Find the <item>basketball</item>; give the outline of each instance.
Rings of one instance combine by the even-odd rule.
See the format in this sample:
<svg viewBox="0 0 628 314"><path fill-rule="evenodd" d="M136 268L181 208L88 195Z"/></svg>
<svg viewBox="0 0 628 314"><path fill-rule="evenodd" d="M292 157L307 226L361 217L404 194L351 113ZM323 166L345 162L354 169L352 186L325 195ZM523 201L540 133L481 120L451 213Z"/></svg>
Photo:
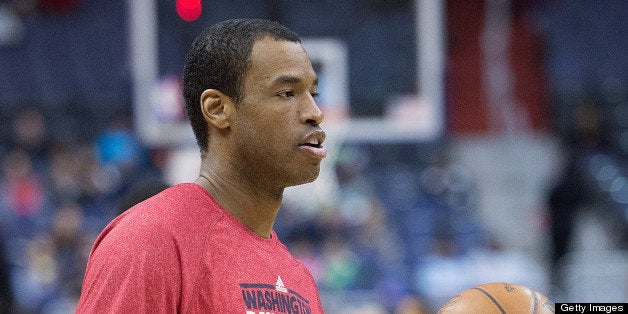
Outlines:
<svg viewBox="0 0 628 314"><path fill-rule="evenodd" d="M482 284L466 290L448 300L440 309L437 313L448 314L460 313L471 314L490 314L494 313L499 314L540 314L555 313L554 307L554 303L544 295L528 287L517 284L500 282L498 283L492 283Z"/></svg>

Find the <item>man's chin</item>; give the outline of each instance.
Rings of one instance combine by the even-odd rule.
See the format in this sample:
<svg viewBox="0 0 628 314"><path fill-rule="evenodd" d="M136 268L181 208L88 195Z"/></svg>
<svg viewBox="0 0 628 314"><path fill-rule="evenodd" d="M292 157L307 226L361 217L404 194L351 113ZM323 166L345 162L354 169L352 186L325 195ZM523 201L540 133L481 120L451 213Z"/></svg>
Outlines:
<svg viewBox="0 0 628 314"><path fill-rule="evenodd" d="M293 182L295 183L288 185L291 186L296 186L305 184L313 182L318 178L319 174L320 171L316 171L316 172L309 176L305 176L298 179Z"/></svg>

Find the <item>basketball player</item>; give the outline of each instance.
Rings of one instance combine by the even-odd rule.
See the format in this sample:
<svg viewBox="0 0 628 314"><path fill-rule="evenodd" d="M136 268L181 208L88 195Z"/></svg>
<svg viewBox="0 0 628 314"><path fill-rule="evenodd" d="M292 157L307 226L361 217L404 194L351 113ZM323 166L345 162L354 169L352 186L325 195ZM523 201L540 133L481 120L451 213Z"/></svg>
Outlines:
<svg viewBox="0 0 628 314"><path fill-rule="evenodd" d="M322 313L318 291L310 272L288 252L273 230L273 224L281 202L284 188L313 181L318 177L321 160L327 155L323 143L325 135L320 126L323 116L315 101L317 93L317 77L297 34L274 22L252 19L223 21L204 31L195 41L186 59L183 78L184 92L189 118L199 146L202 160L199 178L193 183L178 184L133 207L111 222L97 239L90 254L77 312L172 313Z"/></svg>

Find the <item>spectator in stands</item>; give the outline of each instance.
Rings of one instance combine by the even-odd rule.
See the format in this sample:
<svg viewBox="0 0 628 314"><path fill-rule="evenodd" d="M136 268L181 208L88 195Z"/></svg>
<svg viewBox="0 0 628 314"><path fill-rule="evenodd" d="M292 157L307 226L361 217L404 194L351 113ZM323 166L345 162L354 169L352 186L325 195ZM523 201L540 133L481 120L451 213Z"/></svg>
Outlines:
<svg viewBox="0 0 628 314"><path fill-rule="evenodd" d="M492 282L511 282L534 288L534 289L549 294L548 287L547 271L533 258L520 249L504 246L496 236L490 236L485 245L471 249L468 255L468 259L469 263L468 272L473 274L476 284Z"/></svg>
<svg viewBox="0 0 628 314"><path fill-rule="evenodd" d="M345 232L348 236L344 239L357 256L362 270L355 284L357 289L376 289L380 286L387 286L403 277L403 270L400 243L396 230L390 224L387 216L388 212L383 203L379 198L371 181L365 174L370 160L370 152L364 147L347 145L340 150L335 166L338 183L337 202L337 218L342 221L341 232ZM384 293L391 294L390 290Z"/></svg>
<svg viewBox="0 0 628 314"><path fill-rule="evenodd" d="M424 257L417 267L415 277L415 287L417 292L425 298L426 303L430 310L435 311L450 298L465 289L476 285L474 274L469 269L470 264L468 257L461 253L457 244L454 238L451 234L441 234L434 240L432 251L428 256Z"/></svg>
<svg viewBox="0 0 628 314"><path fill-rule="evenodd" d="M5 250L4 242L5 238L0 231L0 314L7 314L15 312L14 305L14 301L13 288L11 284L10 275L10 266L7 260L7 256Z"/></svg>
<svg viewBox="0 0 628 314"><path fill-rule="evenodd" d="M158 178L150 178L136 182L135 182L121 199L118 204L117 209L117 213L119 214L127 210L136 204L147 199L152 196L160 192L169 187L169 185L162 180Z"/></svg>
<svg viewBox="0 0 628 314"><path fill-rule="evenodd" d="M79 157L77 146L70 142L59 142L51 151L48 163L47 174L48 179L47 183L51 196L51 201L57 204L65 202L80 202L85 184L81 183L82 169L87 162Z"/></svg>
<svg viewBox="0 0 628 314"><path fill-rule="evenodd" d="M332 291L337 290L346 290L359 288L361 272L364 270L357 254L345 239L341 238L338 234L332 234L325 238L323 245L323 279L321 288L328 289Z"/></svg>
<svg viewBox="0 0 628 314"><path fill-rule="evenodd" d="M417 295L412 294L408 294L402 298L395 309L395 314L426 314L430 313L430 312L422 299Z"/></svg>
<svg viewBox="0 0 628 314"><path fill-rule="evenodd" d="M14 149L18 148L26 152L32 159L33 166L36 171L43 171L46 166L45 163L47 159L51 142L51 137L47 129L48 124L44 113L36 107L32 106L27 106L17 112L11 123L11 129L12 133L11 142L11 147Z"/></svg>
<svg viewBox="0 0 628 314"><path fill-rule="evenodd" d="M308 269L311 273L316 283L320 286L323 284L325 272L325 257L321 252L318 241L318 236L315 231L312 234L312 228L301 225L305 229L300 229L296 226L290 227L291 231L287 238L287 245L294 256L302 262Z"/></svg>
<svg viewBox="0 0 628 314"><path fill-rule="evenodd" d="M5 156L1 163L0 190L0 226L4 232L8 232L7 237L12 239L12 243L17 239L26 239L34 236L39 228L45 228L49 221L49 211L47 205L46 190L42 182L41 175L37 173L33 167L32 158L27 152L20 149L14 149ZM16 250L9 249L12 253Z"/></svg>
<svg viewBox="0 0 628 314"><path fill-rule="evenodd" d="M78 203L68 202L57 207L54 215L53 222L50 234L55 251L54 257L56 261L58 278L57 280L59 296L77 301L79 296L85 267L87 260L87 253L91 245L84 233L83 224L83 210Z"/></svg>
<svg viewBox="0 0 628 314"><path fill-rule="evenodd" d="M98 135L95 142L95 146L98 160L106 166L112 166L117 168L125 178L132 175L137 166L143 162L144 156L143 148L133 131L130 120L125 115L118 115L112 119L109 126Z"/></svg>
<svg viewBox="0 0 628 314"><path fill-rule="evenodd" d="M597 107L592 103L586 101L577 106L573 119L573 130L569 132L564 140L565 154L564 158L565 164L564 169L556 184L550 190L547 200L550 222L551 243L550 248L550 266L553 283L558 287L562 287L560 262L570 249L573 238L573 232L577 218L584 208L594 203L594 191L590 184L590 179L586 169L587 161L596 154L608 152L610 145L603 126L601 113Z"/></svg>

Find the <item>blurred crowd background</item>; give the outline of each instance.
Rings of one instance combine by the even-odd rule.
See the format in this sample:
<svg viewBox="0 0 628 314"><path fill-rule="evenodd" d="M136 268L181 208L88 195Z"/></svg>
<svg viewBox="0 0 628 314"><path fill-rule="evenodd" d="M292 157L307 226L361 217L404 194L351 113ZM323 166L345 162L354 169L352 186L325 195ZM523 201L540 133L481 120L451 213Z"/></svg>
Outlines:
<svg viewBox="0 0 628 314"><path fill-rule="evenodd" d="M328 313L431 313L456 293L483 282L508 281L527 285L546 294L556 302L626 302L628 298L628 254L626 250L628 211L628 126L628 3L621 0L550 0L546 1L502 0L467 1L443 0L445 27L445 115L442 135L426 140L356 139L340 143L325 163L334 175L322 177L322 183L333 187L333 195L328 201L304 203L287 198L277 220L276 231L293 253L309 267L317 281ZM127 1L57 0L0 0L0 313L72 313L78 297L87 257L96 236L112 218L140 200L178 182L172 179L172 153L195 143L150 145L139 136L134 115ZM418 93L415 2L410 0L265 1L202 1L204 11L196 22L185 22L177 15L174 0L157 0L160 77L181 76L184 53L201 29L226 18L249 17L276 19L306 38L331 37L343 41L348 49L349 112L352 118L382 118L393 99ZM485 56L490 33L486 33L491 3L506 5L508 17L506 67ZM508 113L491 104L491 85L483 81L487 66L497 69L497 83L510 81L516 105Z"/></svg>

